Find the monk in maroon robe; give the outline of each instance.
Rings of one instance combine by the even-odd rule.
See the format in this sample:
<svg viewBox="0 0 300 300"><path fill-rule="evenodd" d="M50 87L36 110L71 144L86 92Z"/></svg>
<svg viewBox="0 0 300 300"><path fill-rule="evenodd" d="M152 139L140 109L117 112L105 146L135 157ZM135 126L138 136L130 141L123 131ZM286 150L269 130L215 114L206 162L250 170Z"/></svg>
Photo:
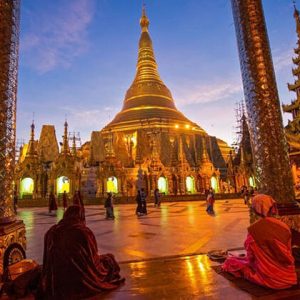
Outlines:
<svg viewBox="0 0 300 300"><path fill-rule="evenodd" d="M57 204L56 199L53 192L51 192L49 196L49 213L51 213L53 211L57 211Z"/></svg>
<svg viewBox="0 0 300 300"><path fill-rule="evenodd" d="M119 273L120 269L112 254L99 255L97 245L94 234L85 224L85 219L83 209L79 206L70 206L66 211L63 218L58 224L51 227L45 236L44 249L42 283L42 289L46 299L83 299L97 295L103 292L117 288L124 280Z"/></svg>
<svg viewBox="0 0 300 300"><path fill-rule="evenodd" d="M252 201L252 205L254 212L262 218L251 225L248 229L248 234L245 243L245 248L247 252L247 256L243 258L233 257L229 257L222 266L223 270L228 272L237 277L242 277L257 284L274 289L283 289L288 288L297 283L297 279L291 247L291 233L289 227L284 223L277 219L271 217L272 213L276 213L276 203L272 197L262 194L257 194Z"/></svg>

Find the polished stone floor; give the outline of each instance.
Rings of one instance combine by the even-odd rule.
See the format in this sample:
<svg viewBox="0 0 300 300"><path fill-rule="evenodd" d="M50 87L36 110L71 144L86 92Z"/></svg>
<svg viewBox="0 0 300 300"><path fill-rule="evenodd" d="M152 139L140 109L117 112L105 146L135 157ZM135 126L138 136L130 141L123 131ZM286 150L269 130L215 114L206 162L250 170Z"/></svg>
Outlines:
<svg viewBox="0 0 300 300"><path fill-rule="evenodd" d="M210 216L205 213L205 202L188 202L164 203L160 209L149 206L148 215L140 218L135 217L135 205L115 205L116 220L112 221L106 220L103 207L91 206L86 207L87 224L96 235L100 253L112 252L120 263L122 276L126 277L126 283L115 291L91 299L206 299L238 300L259 299L267 300L280 299L300 299L300 291L281 291L269 296L257 298L238 288L234 284L215 272L211 267L217 263L210 261L204 253L210 250L242 247L246 233L246 229L249 224L248 209L240 199L225 201L216 201L216 216ZM46 208L32 208L28 209L19 209L18 216L23 219L26 225L28 245L27 256L41 262L43 249L43 237L48 228L62 217L62 209L54 216L49 215Z"/></svg>
<svg viewBox="0 0 300 300"><path fill-rule="evenodd" d="M154 208L152 203L148 205L148 215L138 218L135 214L135 206L131 204L115 205L115 220L105 220L104 208L97 206L86 206L86 216L87 224L93 231L97 240L100 253L112 252L116 257L118 261L138 261L153 258L177 255L183 255L206 252L213 249L223 249L241 247L246 234L246 229L249 223L248 210L240 199L225 201L221 200L216 202L215 209L216 213L215 217L207 215L205 208L205 202L183 202L163 203L161 208ZM49 216L46 208L30 208L26 209L19 209L18 216L25 221L27 236L27 256L42 263L43 238L46 231L62 217L63 211L59 210L56 215Z"/></svg>

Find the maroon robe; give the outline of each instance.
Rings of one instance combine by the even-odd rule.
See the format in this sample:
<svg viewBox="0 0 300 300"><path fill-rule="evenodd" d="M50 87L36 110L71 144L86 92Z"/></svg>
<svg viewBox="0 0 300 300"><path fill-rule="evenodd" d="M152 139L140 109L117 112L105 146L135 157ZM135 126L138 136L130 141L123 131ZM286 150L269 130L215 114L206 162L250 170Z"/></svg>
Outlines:
<svg viewBox="0 0 300 300"><path fill-rule="evenodd" d="M79 206L70 206L65 213L64 217L58 224L51 227L45 236L44 248L43 267L42 284L46 299L82 299L94 296L104 291L113 289L119 286L125 280L119 276L120 269L112 254L99 255L94 233L85 225L83 209Z"/></svg>

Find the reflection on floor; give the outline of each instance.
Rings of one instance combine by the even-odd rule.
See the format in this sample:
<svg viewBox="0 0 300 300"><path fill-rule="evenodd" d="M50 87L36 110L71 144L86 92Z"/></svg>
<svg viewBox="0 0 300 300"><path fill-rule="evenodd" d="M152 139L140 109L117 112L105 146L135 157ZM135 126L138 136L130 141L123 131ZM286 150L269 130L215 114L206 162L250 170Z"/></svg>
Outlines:
<svg viewBox="0 0 300 300"><path fill-rule="evenodd" d="M215 206L216 216L207 215L204 202L189 202L163 203L161 208L154 208L152 203L148 205L148 215L138 218L135 214L135 206L131 204L123 205L114 205L116 220L105 220L104 208L99 206L86 206L86 213L87 224L94 232L101 253L112 252L119 261L129 261L182 254L203 253L213 249L222 249L233 248L242 246L249 223L249 217L248 209L240 199L225 201L217 201ZM46 231L62 217L63 213L62 209L58 210L57 215L49 215L46 208L29 208L27 209L19 209L18 216L24 220L26 226L28 247L27 248L27 256L41 262L43 249L43 237Z"/></svg>

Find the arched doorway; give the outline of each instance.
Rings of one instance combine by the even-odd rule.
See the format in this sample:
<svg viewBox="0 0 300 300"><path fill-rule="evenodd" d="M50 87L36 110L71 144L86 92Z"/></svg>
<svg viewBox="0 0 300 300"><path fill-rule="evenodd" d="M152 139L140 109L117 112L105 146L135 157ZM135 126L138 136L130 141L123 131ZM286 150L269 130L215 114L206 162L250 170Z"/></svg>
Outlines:
<svg viewBox="0 0 300 300"><path fill-rule="evenodd" d="M191 194L195 193L195 181L193 177L192 176L188 176L187 178L186 176L186 189L187 193L191 193Z"/></svg>
<svg viewBox="0 0 300 300"><path fill-rule="evenodd" d="M256 185L255 186L255 181L253 176L250 176L249 179L249 186L251 187L255 187Z"/></svg>
<svg viewBox="0 0 300 300"><path fill-rule="evenodd" d="M160 178L159 176L158 183L158 188L160 193L162 193L167 194L168 192L168 188L167 179L165 177L161 176Z"/></svg>
<svg viewBox="0 0 300 300"><path fill-rule="evenodd" d="M70 192L70 182L69 178L65 176L62 176L57 178L57 195L62 194L65 192L68 193Z"/></svg>
<svg viewBox="0 0 300 300"><path fill-rule="evenodd" d="M20 183L20 196L21 200L22 198L27 196L31 196L33 195L34 187L34 182L32 178L28 177L24 178L23 178Z"/></svg>
<svg viewBox="0 0 300 300"><path fill-rule="evenodd" d="M214 176L212 176L210 182L211 180L211 187L213 188L214 192L218 193L219 191L217 178Z"/></svg>
<svg viewBox="0 0 300 300"><path fill-rule="evenodd" d="M116 194L118 193L118 181L116 177L112 176L107 179L107 192L110 192Z"/></svg>

